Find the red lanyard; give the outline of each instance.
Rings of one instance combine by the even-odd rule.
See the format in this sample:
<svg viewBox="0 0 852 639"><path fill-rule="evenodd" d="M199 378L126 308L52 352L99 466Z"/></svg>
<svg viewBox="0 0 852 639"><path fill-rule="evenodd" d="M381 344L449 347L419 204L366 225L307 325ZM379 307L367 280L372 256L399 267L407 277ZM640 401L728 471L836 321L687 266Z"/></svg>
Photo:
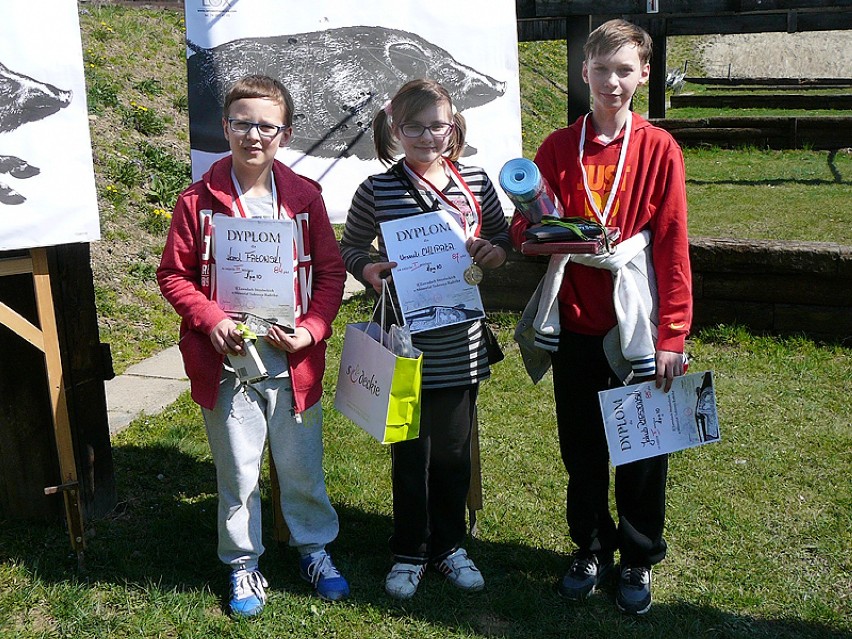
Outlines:
<svg viewBox="0 0 852 639"><path fill-rule="evenodd" d="M443 164L445 173L450 180L455 182L462 192L471 212L475 214L475 219L471 220L459 207L456 203L449 199L444 193L411 167L407 162L403 162L403 167L416 188L423 190L432 195L436 200L441 208L448 211L458 221L464 232L465 238L476 237L480 231L482 214L480 205L467 184L451 161L444 159Z"/></svg>

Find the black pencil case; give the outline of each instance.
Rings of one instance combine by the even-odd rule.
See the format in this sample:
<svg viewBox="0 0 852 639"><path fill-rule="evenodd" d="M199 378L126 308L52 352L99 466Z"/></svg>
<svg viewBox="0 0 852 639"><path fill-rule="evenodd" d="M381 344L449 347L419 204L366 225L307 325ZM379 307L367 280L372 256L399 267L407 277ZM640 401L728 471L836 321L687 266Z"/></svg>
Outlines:
<svg viewBox="0 0 852 639"><path fill-rule="evenodd" d="M604 232L601 226L579 218L558 218L551 221L544 217L541 225L525 230L525 237L529 240L540 242L590 241L597 239Z"/></svg>

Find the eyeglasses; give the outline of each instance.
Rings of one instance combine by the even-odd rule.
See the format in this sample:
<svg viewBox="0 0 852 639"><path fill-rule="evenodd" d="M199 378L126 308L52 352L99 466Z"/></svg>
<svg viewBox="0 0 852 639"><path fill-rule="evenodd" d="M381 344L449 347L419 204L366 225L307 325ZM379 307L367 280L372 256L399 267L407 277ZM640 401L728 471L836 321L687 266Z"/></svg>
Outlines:
<svg viewBox="0 0 852 639"><path fill-rule="evenodd" d="M279 126L271 124L258 123L230 118L227 121L232 132L245 135L249 133L254 128L256 128L260 137L270 139L275 137L284 131L290 128L290 125Z"/></svg>
<svg viewBox="0 0 852 639"><path fill-rule="evenodd" d="M404 123L399 127L403 135L408 138L417 138L423 135L426 130L430 131L433 137L446 137L454 128L454 124L450 123L437 122L426 126L416 123Z"/></svg>

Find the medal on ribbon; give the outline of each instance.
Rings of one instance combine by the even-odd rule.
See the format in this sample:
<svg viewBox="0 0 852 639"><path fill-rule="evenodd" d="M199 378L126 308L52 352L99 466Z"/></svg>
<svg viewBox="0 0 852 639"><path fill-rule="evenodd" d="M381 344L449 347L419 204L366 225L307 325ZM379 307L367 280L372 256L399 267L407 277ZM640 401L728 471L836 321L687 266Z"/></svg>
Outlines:
<svg viewBox="0 0 852 639"><path fill-rule="evenodd" d="M403 165L409 177L417 187L421 188L432 195L440 208L449 212L462 228L466 240L475 236L481 219L481 207L472 192L452 162L444 160L444 170L448 178L456 183L462 191L462 197L449 197L425 178L420 175L405 163ZM484 270L474 262L465 271L463 276L466 283L473 286L480 284L484 277Z"/></svg>

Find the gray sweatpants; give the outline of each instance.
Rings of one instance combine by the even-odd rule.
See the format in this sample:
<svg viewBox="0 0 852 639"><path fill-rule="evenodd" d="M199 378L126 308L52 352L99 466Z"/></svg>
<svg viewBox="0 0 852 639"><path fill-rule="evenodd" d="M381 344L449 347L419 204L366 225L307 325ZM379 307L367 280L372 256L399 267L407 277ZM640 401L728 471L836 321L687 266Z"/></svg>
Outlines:
<svg viewBox="0 0 852 639"><path fill-rule="evenodd" d="M261 505L259 483L260 469L267 437L279 478L282 512L291 534L289 543L303 555L320 550L336 538L339 528L337 515L327 495L323 473L322 407L319 402L295 418L290 378L273 378L242 388L232 372L224 371L216 407L212 410L202 409L209 443L216 468L219 499L218 510L218 554L221 561L235 568L254 569L264 549L261 537Z"/></svg>

